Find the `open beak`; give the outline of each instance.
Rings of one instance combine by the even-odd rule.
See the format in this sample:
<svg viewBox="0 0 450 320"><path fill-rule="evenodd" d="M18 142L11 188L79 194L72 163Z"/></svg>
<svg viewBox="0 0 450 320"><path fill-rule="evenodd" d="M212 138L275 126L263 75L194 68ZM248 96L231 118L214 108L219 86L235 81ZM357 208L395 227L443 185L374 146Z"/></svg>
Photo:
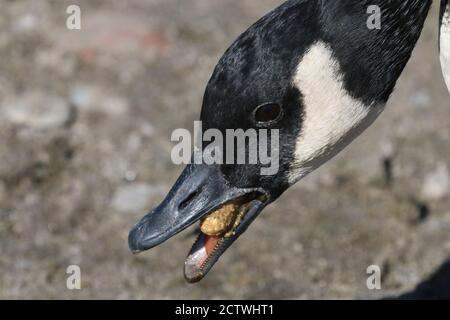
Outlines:
<svg viewBox="0 0 450 320"><path fill-rule="evenodd" d="M187 281L192 282L200 281L204 277L225 251L248 227L270 201L269 193L259 188L244 189L232 187L223 177L217 165L192 165L187 166L163 202L132 228L129 235L129 247L135 253L150 249L162 243L196 222L202 220L203 225L201 234L195 242L185 262L185 267L184 271ZM213 232L209 232L207 224L212 226Z"/></svg>

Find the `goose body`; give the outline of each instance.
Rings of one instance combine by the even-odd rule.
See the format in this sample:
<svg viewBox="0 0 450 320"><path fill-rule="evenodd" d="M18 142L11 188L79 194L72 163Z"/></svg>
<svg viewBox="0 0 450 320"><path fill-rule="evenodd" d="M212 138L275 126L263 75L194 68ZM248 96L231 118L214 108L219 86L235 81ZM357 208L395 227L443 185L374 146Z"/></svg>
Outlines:
<svg viewBox="0 0 450 320"><path fill-rule="evenodd" d="M229 129L269 128L279 130L280 169L275 175L265 176L259 174L260 165L201 165L193 164L187 166L164 201L134 226L130 233L129 244L132 251L139 252L160 244L200 219L210 216L225 204L234 203L239 207L235 225L226 235L214 236L201 233L184 263L186 280L193 282L202 279L223 253L247 228L263 209L292 185L340 152L373 122L383 110L418 40L431 4L432 0L335 0L331 1L303 0L290 0L268 14L252 26L235 41L219 61L206 88L201 115L204 129L214 128L222 132ZM368 7L375 5L380 9L382 20L381 30L368 28ZM442 41L441 46L447 51L448 42ZM258 120L257 114L262 114L263 121ZM449 31L443 26L442 34Z"/></svg>
<svg viewBox="0 0 450 320"><path fill-rule="evenodd" d="M440 56L443 73L445 81L450 92L450 4L449 0L441 0L441 6L440 29Z"/></svg>

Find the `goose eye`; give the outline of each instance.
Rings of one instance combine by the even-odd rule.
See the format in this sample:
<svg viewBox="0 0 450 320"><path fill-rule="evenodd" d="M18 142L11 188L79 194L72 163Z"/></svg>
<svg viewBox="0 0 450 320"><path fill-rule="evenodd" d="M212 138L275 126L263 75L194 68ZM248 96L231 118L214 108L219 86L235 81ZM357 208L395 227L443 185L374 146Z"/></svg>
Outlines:
<svg viewBox="0 0 450 320"><path fill-rule="evenodd" d="M272 122L273 122L279 119L282 113L282 109L281 106L275 103L267 103L269 104L264 104L256 108L254 112L254 118L256 122L262 124L266 124Z"/></svg>

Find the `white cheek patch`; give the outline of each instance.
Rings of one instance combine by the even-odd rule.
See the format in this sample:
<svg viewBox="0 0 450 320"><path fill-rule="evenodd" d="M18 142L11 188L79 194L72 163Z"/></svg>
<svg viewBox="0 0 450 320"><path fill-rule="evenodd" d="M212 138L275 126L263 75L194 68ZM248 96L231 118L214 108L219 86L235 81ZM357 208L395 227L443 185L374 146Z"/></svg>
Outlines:
<svg viewBox="0 0 450 320"><path fill-rule="evenodd" d="M338 61L333 56L331 51L324 42L318 42L313 45L304 56L298 66L292 83L299 89L303 97L304 114L301 132L297 139L295 150L295 158L289 178L290 183L294 183L330 159L346 146L372 123L382 111L384 106L366 105L362 102L355 99L345 90Z"/></svg>
<svg viewBox="0 0 450 320"><path fill-rule="evenodd" d="M444 15L441 27L440 46L440 51L441 63L444 76L447 86L450 92L450 4L448 4L447 9Z"/></svg>

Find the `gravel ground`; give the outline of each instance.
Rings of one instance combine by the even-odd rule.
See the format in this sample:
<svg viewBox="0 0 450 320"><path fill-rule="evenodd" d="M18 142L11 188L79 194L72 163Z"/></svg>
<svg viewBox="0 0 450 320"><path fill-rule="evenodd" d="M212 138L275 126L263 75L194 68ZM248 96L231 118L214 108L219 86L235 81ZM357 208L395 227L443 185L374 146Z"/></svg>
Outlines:
<svg viewBox="0 0 450 320"><path fill-rule="evenodd" d="M198 117L204 88L214 66L231 41L262 15L282 2L278 0L156 0L63 1L0 0L0 209L0 298L126 299L221 298L355 299L364 298L450 298L450 116L449 95L444 85L438 60L437 41L438 8L435 4L420 41L387 109L375 125L337 158L291 189L265 212L226 254L204 281L195 285L185 283L182 274L184 259L194 239L192 232L184 232L158 248L140 255L132 255L127 249L127 235L130 227L152 207L158 204L182 169L170 162L170 134L176 128L191 128ZM65 27L66 7L75 2L82 7L82 31L70 31ZM366 268L374 263L382 269L382 290L369 291L366 286ZM66 267L80 265L83 289L71 291L66 288Z"/></svg>

